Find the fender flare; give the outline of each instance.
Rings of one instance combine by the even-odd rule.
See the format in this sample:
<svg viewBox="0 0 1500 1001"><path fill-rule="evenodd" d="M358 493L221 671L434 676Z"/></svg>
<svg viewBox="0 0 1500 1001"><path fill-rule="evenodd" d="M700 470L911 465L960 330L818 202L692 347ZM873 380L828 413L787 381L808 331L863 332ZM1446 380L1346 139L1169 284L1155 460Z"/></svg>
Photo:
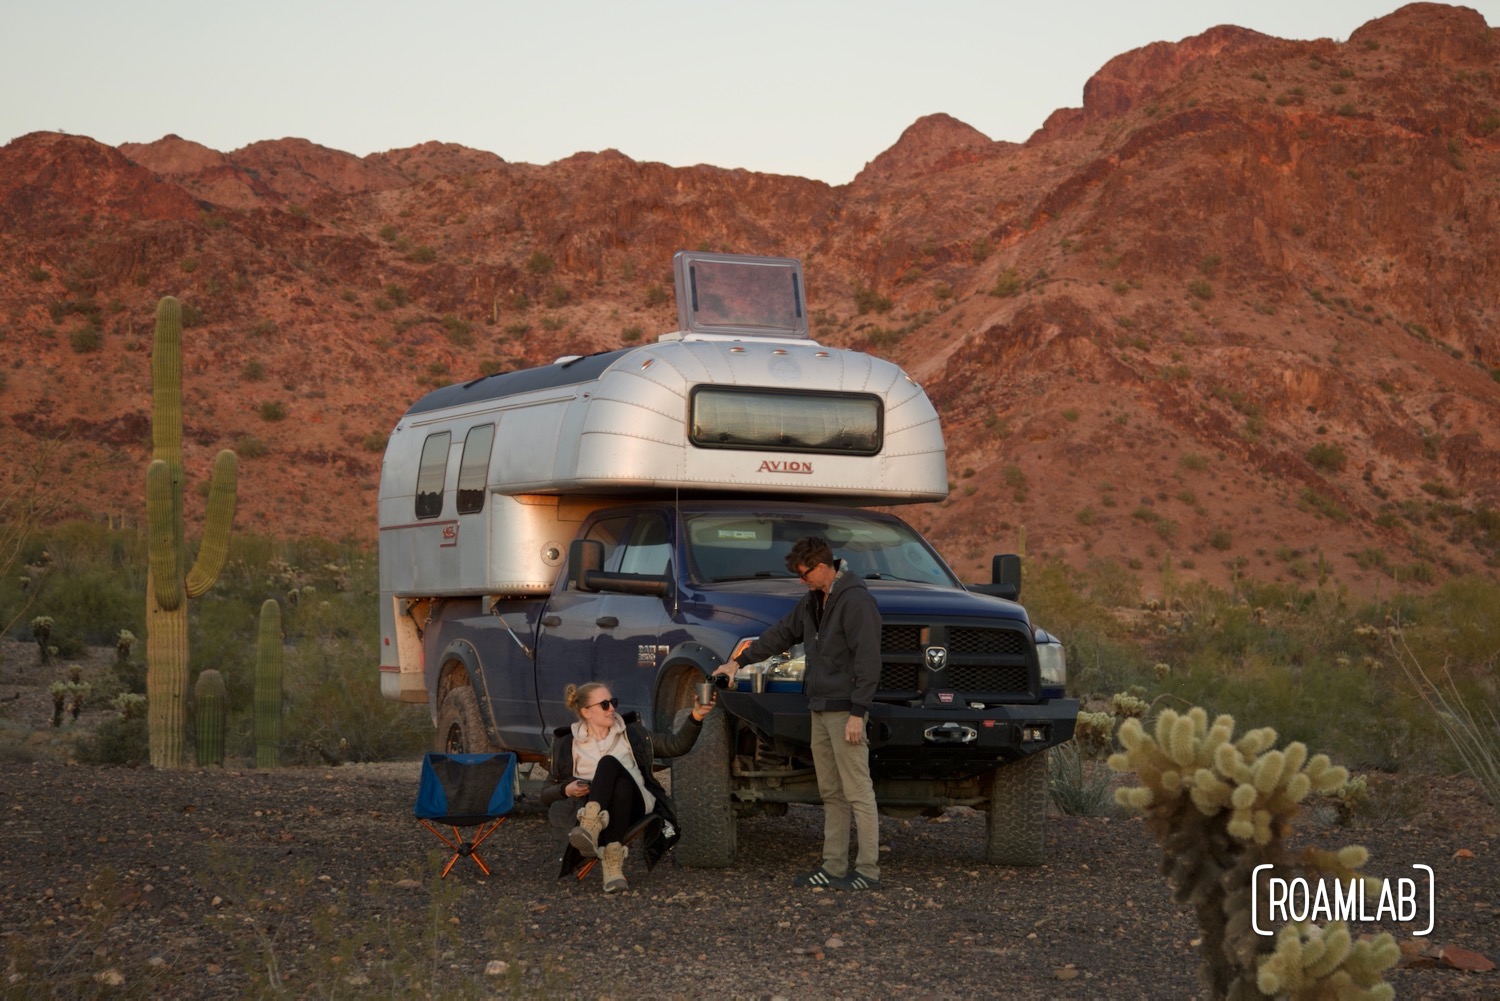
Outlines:
<svg viewBox="0 0 1500 1001"><path fill-rule="evenodd" d="M678 705L663 705L662 698L671 698L677 687L676 679L685 673L684 664L694 668L706 679L724 660L713 649L695 640L687 640L672 648L663 658L653 691L653 717L657 728L670 730ZM702 678L693 678L695 683Z"/></svg>
<svg viewBox="0 0 1500 1001"><path fill-rule="evenodd" d="M455 639L448 644L436 659L438 667L432 680L431 689L434 722L449 691L464 684L474 689L479 712L487 735L495 746L499 746L498 731L492 718L478 649L468 639Z"/></svg>

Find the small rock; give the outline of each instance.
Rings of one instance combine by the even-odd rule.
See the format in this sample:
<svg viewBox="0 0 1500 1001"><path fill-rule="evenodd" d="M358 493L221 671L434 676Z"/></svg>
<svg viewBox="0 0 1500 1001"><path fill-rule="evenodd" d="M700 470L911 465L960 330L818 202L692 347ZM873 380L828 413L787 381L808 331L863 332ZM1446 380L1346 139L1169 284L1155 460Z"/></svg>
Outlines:
<svg viewBox="0 0 1500 1001"><path fill-rule="evenodd" d="M484 971L487 976L495 977L507 975L509 969L509 965L506 961L496 960L492 960L487 963Z"/></svg>
<svg viewBox="0 0 1500 1001"><path fill-rule="evenodd" d="M1080 977L1080 972L1070 964L1062 968L1053 971L1054 979L1061 981L1070 981Z"/></svg>
<svg viewBox="0 0 1500 1001"><path fill-rule="evenodd" d="M119 987L125 985L125 977L119 971L112 969L97 972L94 976L94 980L102 985L112 987Z"/></svg>
<svg viewBox="0 0 1500 1001"><path fill-rule="evenodd" d="M824 947L829 950L842 948L844 944L843 940L837 936L832 936L824 942Z"/></svg>
<svg viewBox="0 0 1500 1001"><path fill-rule="evenodd" d="M420 889L422 885L420 881L408 878L397 881L394 885L400 889L411 890Z"/></svg>

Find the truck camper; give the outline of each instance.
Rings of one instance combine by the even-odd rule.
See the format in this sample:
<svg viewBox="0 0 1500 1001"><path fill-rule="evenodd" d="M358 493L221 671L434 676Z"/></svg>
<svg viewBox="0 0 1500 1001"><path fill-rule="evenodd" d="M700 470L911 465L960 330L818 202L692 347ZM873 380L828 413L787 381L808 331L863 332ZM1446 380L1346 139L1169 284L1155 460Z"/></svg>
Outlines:
<svg viewBox="0 0 1500 1001"><path fill-rule="evenodd" d="M683 252L673 258L679 329L650 343L438 388L411 405L389 437L379 491L382 691L389 698L431 706L438 750L462 753L507 748L528 761L545 762L554 730L573 720L561 699L567 682L605 681L627 710L664 729L693 704L695 685L782 616L806 590L782 561L798 537L819 534L865 579L882 612L882 673L870 721L871 766L882 811L908 816L961 804L988 809L986 859L998 864L1040 864L1046 801L1045 750L1072 737L1078 702L1066 697L1064 648L1019 605L1020 560L996 555L990 584L964 584L914 528L882 508L944 499L949 487L939 416L921 388L896 365L868 354L820 345L810 338L800 263L794 259ZM676 851L685 864L712 867L734 863L736 817L818 802L799 649L742 669L689 754L670 762L683 834Z"/></svg>

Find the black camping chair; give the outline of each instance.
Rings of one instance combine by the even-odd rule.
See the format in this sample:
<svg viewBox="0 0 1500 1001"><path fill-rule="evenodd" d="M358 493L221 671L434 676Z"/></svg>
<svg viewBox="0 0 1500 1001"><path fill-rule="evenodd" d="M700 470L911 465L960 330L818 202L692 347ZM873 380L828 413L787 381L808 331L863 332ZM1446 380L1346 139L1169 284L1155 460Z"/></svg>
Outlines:
<svg viewBox="0 0 1500 1001"><path fill-rule="evenodd" d="M419 791L413 811L415 817L455 853L442 870L441 878L445 878L460 857L470 857L487 877L491 871L476 850L504 821L514 805L516 756L509 752L480 754L427 753L423 759ZM466 839L459 828L477 828L471 841ZM433 824L451 827L452 838Z"/></svg>

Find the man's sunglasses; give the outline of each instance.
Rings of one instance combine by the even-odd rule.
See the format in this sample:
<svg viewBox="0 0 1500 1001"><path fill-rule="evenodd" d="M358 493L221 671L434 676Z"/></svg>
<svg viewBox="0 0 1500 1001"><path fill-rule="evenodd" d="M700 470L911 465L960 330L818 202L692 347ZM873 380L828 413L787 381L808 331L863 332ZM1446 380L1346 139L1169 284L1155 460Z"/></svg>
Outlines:
<svg viewBox="0 0 1500 1001"><path fill-rule="evenodd" d="M614 709L618 707L619 703L618 697L606 699L585 708L605 708Z"/></svg>
<svg viewBox="0 0 1500 1001"><path fill-rule="evenodd" d="M798 571L799 578L805 582L808 580L809 575L815 572L822 564L817 564L802 571Z"/></svg>

